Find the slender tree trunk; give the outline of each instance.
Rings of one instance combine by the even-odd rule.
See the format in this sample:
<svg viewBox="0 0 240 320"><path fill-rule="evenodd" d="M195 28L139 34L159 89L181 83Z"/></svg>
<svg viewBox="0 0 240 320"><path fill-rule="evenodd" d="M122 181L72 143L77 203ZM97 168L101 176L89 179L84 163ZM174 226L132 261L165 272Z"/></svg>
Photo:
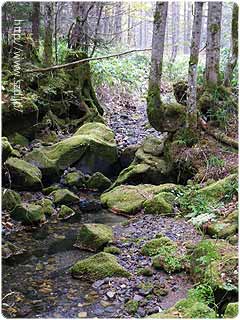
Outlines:
<svg viewBox="0 0 240 320"><path fill-rule="evenodd" d="M184 54L188 54L188 46L187 31L187 3L185 0L184 5Z"/></svg>
<svg viewBox="0 0 240 320"><path fill-rule="evenodd" d="M35 44L35 45L38 49L39 43L39 37L40 19L40 2L33 2L32 5L33 6L32 11L32 34L33 40Z"/></svg>
<svg viewBox="0 0 240 320"><path fill-rule="evenodd" d="M222 2L208 2L208 11L207 32L207 36L206 59L206 82L207 86L216 86L219 81L219 75L220 53L220 48L221 28L222 6Z"/></svg>
<svg viewBox="0 0 240 320"><path fill-rule="evenodd" d="M175 60L177 55L179 38L179 16L180 18L179 11L179 2L172 2L172 52L170 60L173 64Z"/></svg>
<svg viewBox="0 0 240 320"><path fill-rule="evenodd" d="M199 56L199 52L201 39L202 17L203 6L203 2L195 2L194 17L192 31L192 37L190 55L189 65L188 78L188 87L187 110L187 121L186 126L194 131L197 127L198 122L196 97L197 85L197 69Z"/></svg>
<svg viewBox="0 0 240 320"><path fill-rule="evenodd" d="M189 47L190 47L191 40L191 36L192 20L192 4L191 2L187 2L187 29L186 36L187 46L186 44L187 48L187 53L188 55L190 51Z"/></svg>
<svg viewBox="0 0 240 320"><path fill-rule="evenodd" d="M166 25L167 18L168 2L156 2L156 8L154 18L153 30L152 45L151 67L150 71L149 84L149 95L153 91L158 93L160 98L160 90L162 71L163 57L164 49L164 45Z"/></svg>
<svg viewBox="0 0 240 320"><path fill-rule="evenodd" d="M238 4L234 3L233 6L232 18L231 43L231 53L230 53L228 62L226 66L224 78L224 85L228 87L230 86L233 71L237 63L238 55L238 8Z"/></svg>
<svg viewBox="0 0 240 320"><path fill-rule="evenodd" d="M122 16L121 12L122 8L122 4L121 2L117 2L116 4L115 11L114 28L116 35L116 37L115 38L118 43L122 41L122 32L121 34L122 28Z"/></svg>
<svg viewBox="0 0 240 320"><path fill-rule="evenodd" d="M44 16L45 30L44 49L44 61L47 66L52 65L53 59L53 10L53 2L45 2L44 5Z"/></svg>

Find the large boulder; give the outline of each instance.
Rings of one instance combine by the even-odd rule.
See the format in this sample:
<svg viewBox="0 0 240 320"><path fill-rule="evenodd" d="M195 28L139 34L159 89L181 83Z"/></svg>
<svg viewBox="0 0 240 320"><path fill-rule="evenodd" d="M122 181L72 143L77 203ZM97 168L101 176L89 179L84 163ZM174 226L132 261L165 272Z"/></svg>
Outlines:
<svg viewBox="0 0 240 320"><path fill-rule="evenodd" d="M81 228L78 235L77 240L74 246L78 248L95 252L101 249L111 241L113 240L113 235L112 228L109 226L102 224L83 224Z"/></svg>
<svg viewBox="0 0 240 320"><path fill-rule="evenodd" d="M97 254L85 259L79 261L71 268L71 272L73 277L79 279L91 281L99 280L108 277L129 277L130 273L126 270L117 262L117 258L113 255L105 252L101 252Z"/></svg>
<svg viewBox="0 0 240 320"><path fill-rule="evenodd" d="M34 204L30 203L20 203L22 204L16 206L11 212L11 217L15 220L21 221L22 222L26 224L30 224L43 222L45 219L44 211L42 207L39 205Z"/></svg>
<svg viewBox="0 0 240 320"><path fill-rule="evenodd" d="M173 193L169 192L161 192L161 193L155 196L151 199L145 201L143 205L144 207L144 212L148 214L162 214L173 213L174 209L173 210L173 205L176 198L176 197Z"/></svg>
<svg viewBox="0 0 240 320"><path fill-rule="evenodd" d="M136 213L138 211L143 207L143 203L148 199L152 198L157 194L162 192L176 190L178 186L171 184L165 184L157 186L145 184L135 185L137 186L127 185L122 185L118 186L111 190L107 192L102 194L101 199L102 204L115 211L123 213L132 214Z"/></svg>
<svg viewBox="0 0 240 320"><path fill-rule="evenodd" d="M63 140L53 145L34 150L25 156L26 159L41 169L44 176L53 178L59 176L60 172L68 167L73 165L85 174L92 174L98 171L108 175L114 173L114 166L117 162L118 158L117 151L117 147L114 138L114 134L108 127L101 123L94 122L92 123L88 123L84 125L71 137Z"/></svg>
<svg viewBox="0 0 240 320"><path fill-rule="evenodd" d="M11 157L7 160L5 164L10 174L12 187L18 190L29 190L34 191L42 189L42 181L41 183L42 176L41 171L35 166L21 159Z"/></svg>
<svg viewBox="0 0 240 320"><path fill-rule="evenodd" d="M2 209L5 210L10 210L10 211L14 209L17 205L21 203L21 199L20 195L16 192L10 189L3 189L2 196Z"/></svg>

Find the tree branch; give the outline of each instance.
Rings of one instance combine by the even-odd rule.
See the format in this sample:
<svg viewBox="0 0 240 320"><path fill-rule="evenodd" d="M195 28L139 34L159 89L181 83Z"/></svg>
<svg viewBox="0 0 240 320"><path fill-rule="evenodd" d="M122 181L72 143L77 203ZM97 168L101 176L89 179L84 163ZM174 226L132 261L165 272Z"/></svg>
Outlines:
<svg viewBox="0 0 240 320"><path fill-rule="evenodd" d="M132 53L137 52L151 51L153 49L149 48L144 48L146 49L134 49L120 53L113 54L104 56L98 57L87 58L79 60L73 62L60 65L56 65L51 67L43 68L38 68L24 71L23 73L32 73L41 72L41 73L50 71L55 70L61 69L73 66L83 63L96 60L108 59L108 58L121 56Z"/></svg>

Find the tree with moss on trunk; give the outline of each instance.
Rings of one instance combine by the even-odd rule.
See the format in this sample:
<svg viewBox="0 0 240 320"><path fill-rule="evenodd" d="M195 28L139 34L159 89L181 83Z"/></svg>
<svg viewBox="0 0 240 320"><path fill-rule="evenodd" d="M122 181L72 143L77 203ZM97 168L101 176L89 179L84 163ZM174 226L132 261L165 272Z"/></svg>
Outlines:
<svg viewBox="0 0 240 320"><path fill-rule="evenodd" d="M207 32L207 36L206 59L206 85L209 87L216 87L219 83L219 75L220 55L220 51L221 29L222 7L222 2L208 2L208 9Z"/></svg>
<svg viewBox="0 0 240 320"><path fill-rule="evenodd" d="M224 84L226 87L230 87L233 72L236 66L238 57L238 13L239 9L238 8L238 4L234 3L233 6L232 16L231 35L231 51L226 67L224 77Z"/></svg>
<svg viewBox="0 0 240 320"><path fill-rule="evenodd" d="M32 35L34 43L36 48L38 48L39 44L39 37L40 19L40 2L33 2L32 5Z"/></svg>
<svg viewBox="0 0 240 320"><path fill-rule="evenodd" d="M45 28L44 47L44 61L45 65L49 66L52 65L53 61L53 12L54 14L53 3L51 2L45 2L44 5L44 22Z"/></svg>
<svg viewBox="0 0 240 320"><path fill-rule="evenodd" d="M202 20L203 2L195 2L194 17L192 31L191 50L189 63L188 80L187 104L187 120L186 125L193 133L197 127L198 120L197 103L197 69L199 57L199 52L201 37Z"/></svg>

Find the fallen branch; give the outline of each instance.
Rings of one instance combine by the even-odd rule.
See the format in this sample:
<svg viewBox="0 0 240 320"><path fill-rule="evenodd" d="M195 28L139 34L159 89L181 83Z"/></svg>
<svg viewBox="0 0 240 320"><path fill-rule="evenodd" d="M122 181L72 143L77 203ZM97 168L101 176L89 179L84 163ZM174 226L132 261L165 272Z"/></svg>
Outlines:
<svg viewBox="0 0 240 320"><path fill-rule="evenodd" d="M77 65L83 63L95 60L109 59L108 58L120 56L128 54L135 52L151 51L153 49L149 48L144 48L146 49L135 49L128 51L123 52L104 56L98 57L87 58L79 60L73 62L60 65L56 65L51 67L44 68L40 68L29 70L24 71L24 73L48 72L49 71L65 68Z"/></svg>
<svg viewBox="0 0 240 320"><path fill-rule="evenodd" d="M212 136L217 140L232 147L236 149L238 149L238 141L235 140L229 137L225 134L221 132L216 129L210 128L205 121L201 118L199 118L199 123L202 128L210 135Z"/></svg>

